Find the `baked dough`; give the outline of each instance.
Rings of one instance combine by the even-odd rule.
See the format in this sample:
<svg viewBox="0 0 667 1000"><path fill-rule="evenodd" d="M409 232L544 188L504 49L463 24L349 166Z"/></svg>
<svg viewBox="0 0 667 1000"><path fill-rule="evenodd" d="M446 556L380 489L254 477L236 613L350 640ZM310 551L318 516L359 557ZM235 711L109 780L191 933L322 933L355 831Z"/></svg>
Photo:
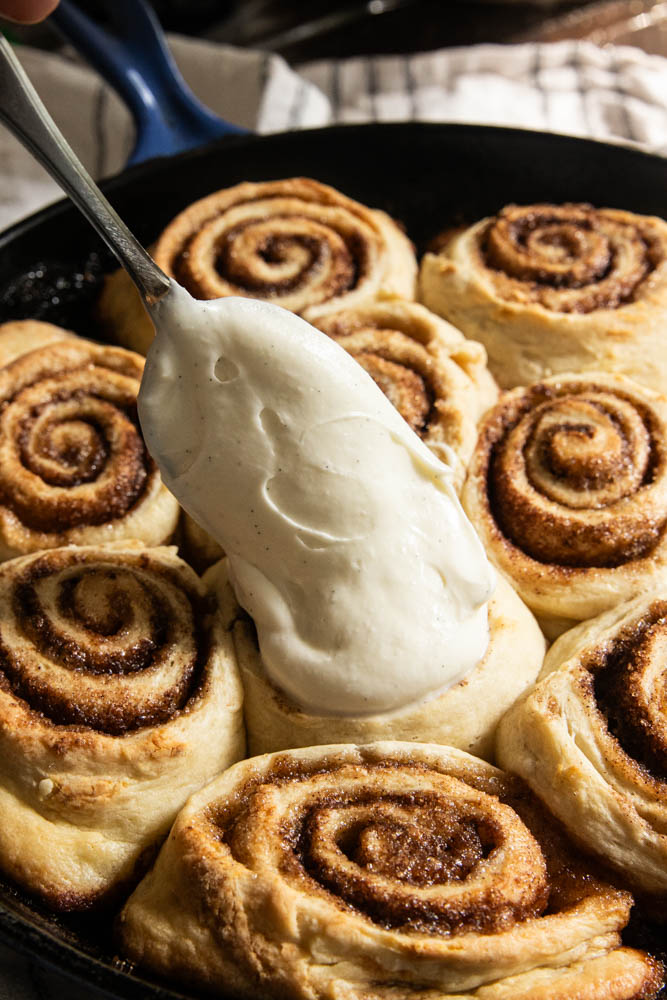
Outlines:
<svg viewBox="0 0 667 1000"><path fill-rule="evenodd" d="M440 252L425 254L420 270L419 299L463 331L466 337L481 341L488 351L490 369L503 389L527 384L561 372L599 370L625 374L660 391L667 392L667 353L664 349L664 331L667 318L667 221L624 211L569 204L557 206L543 204L524 206L510 205L497 215L446 238Z"/></svg>
<svg viewBox="0 0 667 1000"><path fill-rule="evenodd" d="M15 320L0 324L0 367L4 366L19 356L37 348L65 340L78 340L77 335L52 324L36 320Z"/></svg>
<svg viewBox="0 0 667 1000"><path fill-rule="evenodd" d="M9 561L0 566L0 817L0 870L58 911L83 909L107 899L138 880L188 796L243 755L242 693L230 637L211 610L196 574L168 548L145 549L139 542L122 546L61 548Z"/></svg>
<svg viewBox="0 0 667 1000"><path fill-rule="evenodd" d="M370 209L328 186L305 177L258 183L245 182L219 191L189 205L164 229L151 250L158 265L197 298L206 300L235 294L264 299L297 313L310 321L330 312L363 304L387 294L415 298L417 267L413 246L395 222L382 211ZM99 302L98 315L110 339L145 354L153 337L153 328L134 286L123 270L108 276Z"/></svg>
<svg viewBox="0 0 667 1000"><path fill-rule="evenodd" d="M453 745L482 757L491 757L496 725L505 711L538 676L544 658L545 644L535 619L505 580L499 578L496 590L489 604L490 641L485 657L467 677L438 696L394 712L362 717L320 716L303 710L269 680L264 670L252 621L237 605L228 581L226 561L222 561L207 572L205 581L218 598L221 614L231 627L245 694L245 714L250 754L256 754L296 747L320 745L335 742L368 742L379 739L416 740Z"/></svg>
<svg viewBox="0 0 667 1000"><path fill-rule="evenodd" d="M582 866L522 784L485 763L448 747L388 742L365 746L343 745L311 748L250 759L233 767L190 800L178 818L152 872L141 883L122 912L119 929L122 949L131 960L170 981L201 987L214 995L322 1000L430 1000L453 996L461 1000L624 1000L654 997L661 982L660 967L643 953L619 947L619 932L628 919L632 896L606 884Z"/></svg>
<svg viewBox="0 0 667 1000"><path fill-rule="evenodd" d="M488 555L536 615L547 636L552 639L579 621L591 618L649 588L667 584L667 398L622 376L591 373L584 375L564 375L506 393L483 422L462 495L462 504L481 538Z"/></svg>
<svg viewBox="0 0 667 1000"><path fill-rule="evenodd" d="M661 919L667 894L667 722L665 711L665 667L667 647L667 587L641 596L567 632L549 650L540 681L504 718L498 730L498 760L508 769L522 776L579 843L618 870L631 886L644 895L661 901Z"/></svg>
<svg viewBox="0 0 667 1000"><path fill-rule="evenodd" d="M6 324L0 338L0 356L5 343L7 358L13 353L13 359L0 369L0 559L68 544L97 544L133 538L154 546L170 540L179 521L179 504L162 483L157 467L146 451L137 418L136 400L144 362L141 356L118 348L101 346L61 330L42 324ZM27 353L15 355L21 342Z"/></svg>
<svg viewBox="0 0 667 1000"><path fill-rule="evenodd" d="M414 430L441 460L455 468L459 490L477 437L477 421L498 399L497 387L486 365L486 353L481 344L465 339L458 330L417 303L392 300L331 314L315 321L315 325L341 344L368 372Z"/></svg>

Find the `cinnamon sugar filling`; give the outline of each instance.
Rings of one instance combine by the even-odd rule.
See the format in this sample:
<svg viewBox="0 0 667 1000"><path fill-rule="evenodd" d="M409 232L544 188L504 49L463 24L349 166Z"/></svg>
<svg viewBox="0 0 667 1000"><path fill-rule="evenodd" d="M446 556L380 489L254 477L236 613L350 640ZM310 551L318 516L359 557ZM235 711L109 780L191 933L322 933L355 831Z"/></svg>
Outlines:
<svg viewBox="0 0 667 1000"><path fill-rule="evenodd" d="M66 344L39 350L20 358L6 369L0 408L0 501L26 528L39 532L56 533L87 525L100 525L125 517L141 500L158 472L146 450L138 423L136 399L141 371L140 364L130 375L125 359L112 356L108 366L104 357L112 352L84 343L73 348ZM14 370L17 384L11 383Z"/></svg>
<svg viewBox="0 0 667 1000"><path fill-rule="evenodd" d="M594 699L610 733L618 743L633 767L637 766L658 782L667 783L667 602L654 602L642 618L623 628L619 635L594 651L584 665L591 677L589 696Z"/></svg>
<svg viewBox="0 0 667 1000"><path fill-rule="evenodd" d="M636 300L644 284L667 254L664 238L653 232L650 223L620 221L612 211L598 210L586 204L538 205L527 206L508 205L491 221L482 235L479 249L480 263L487 268L499 296L509 301L538 303L548 309L559 312L587 313L599 309L612 309Z"/></svg>
<svg viewBox="0 0 667 1000"><path fill-rule="evenodd" d="M422 438L427 437L438 417L436 400L446 398L447 390L434 375L434 363L424 346L401 331L355 317L353 313L349 315L334 314L316 321L316 326L343 346L368 373L413 430Z"/></svg>
<svg viewBox="0 0 667 1000"><path fill-rule="evenodd" d="M353 765L303 767L278 757L270 769L252 777L229 799L209 807L210 835L224 843L237 862L261 874L273 867L287 883L326 898L334 907L360 915L376 925L409 933L450 936L471 932L499 933L523 922L562 912L605 890L588 862L585 869L568 852L558 826L517 780L503 777L501 800L455 778L419 765L390 761Z"/></svg>
<svg viewBox="0 0 667 1000"><path fill-rule="evenodd" d="M434 416L434 393L426 378L417 371L369 351L356 353L352 350L352 355L371 377L413 430L422 437L427 433Z"/></svg>
<svg viewBox="0 0 667 1000"><path fill-rule="evenodd" d="M488 483L490 509L502 533L522 552L540 562L575 568L598 567L611 568L648 555L661 538L667 521L667 508L656 486L667 470L664 442L660 438L657 420L647 407L627 393L592 383L585 385L563 382L553 386L535 385L503 408L485 428L486 444L489 452Z"/></svg>
<svg viewBox="0 0 667 1000"><path fill-rule="evenodd" d="M188 592L176 579L142 559L130 563L114 562L113 553L100 562L68 553L62 559L57 551L46 554L32 564L14 584L10 602L14 620L0 633L0 667L5 685L30 708L55 725L82 726L115 736L165 722L187 707L203 683L211 642L200 621L206 611L196 594Z"/></svg>
<svg viewBox="0 0 667 1000"><path fill-rule="evenodd" d="M260 198L259 210L263 213L226 228L224 213L202 221L198 230L190 234L180 246L170 248L170 268L176 279L196 298L205 299L217 297L222 292L217 286L220 279L229 285L226 294L244 294L267 299L303 292L304 307L334 298L356 287L369 271L369 256L367 243L362 235L349 230L338 231L334 223L325 219L320 222L314 214L271 214L271 199ZM201 234L213 226L216 231L211 248L201 240ZM231 206L252 210L253 201Z"/></svg>

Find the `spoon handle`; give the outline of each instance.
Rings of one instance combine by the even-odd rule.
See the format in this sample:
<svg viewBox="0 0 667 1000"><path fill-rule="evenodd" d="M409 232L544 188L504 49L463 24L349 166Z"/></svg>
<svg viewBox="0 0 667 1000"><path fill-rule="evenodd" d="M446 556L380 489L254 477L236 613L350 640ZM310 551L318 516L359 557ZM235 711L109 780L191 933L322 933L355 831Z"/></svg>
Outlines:
<svg viewBox="0 0 667 1000"><path fill-rule="evenodd" d="M28 150L33 154L70 197L105 241L133 280L147 305L154 303L168 292L171 284L170 280L151 258L110 205L75 155L46 110L6 39L0 35L0 119Z"/></svg>

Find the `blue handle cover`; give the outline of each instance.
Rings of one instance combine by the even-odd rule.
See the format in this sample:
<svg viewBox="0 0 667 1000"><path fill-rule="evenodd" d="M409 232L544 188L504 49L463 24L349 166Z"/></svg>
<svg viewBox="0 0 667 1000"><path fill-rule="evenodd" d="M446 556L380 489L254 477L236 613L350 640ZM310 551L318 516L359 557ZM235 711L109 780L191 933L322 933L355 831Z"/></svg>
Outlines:
<svg viewBox="0 0 667 1000"><path fill-rule="evenodd" d="M136 139L128 166L153 157L173 154L201 145L226 135L243 133L247 131L218 117L195 97L185 83L169 51L160 25L152 9L144 0L109 0L106 6L114 28L114 34L107 33L76 7L72 0L61 0L49 20L93 66L118 93L132 113L136 126Z"/></svg>

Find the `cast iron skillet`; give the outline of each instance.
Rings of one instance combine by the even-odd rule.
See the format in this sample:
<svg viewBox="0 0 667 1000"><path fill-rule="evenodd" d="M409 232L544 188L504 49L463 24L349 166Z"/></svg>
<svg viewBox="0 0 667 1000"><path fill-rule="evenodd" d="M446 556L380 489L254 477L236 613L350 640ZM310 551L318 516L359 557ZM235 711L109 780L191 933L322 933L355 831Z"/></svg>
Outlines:
<svg viewBox="0 0 667 1000"><path fill-rule="evenodd" d="M140 238L148 244L180 209L200 196L243 180L265 180L304 174L328 183L365 203L385 209L404 224L419 251L445 226L473 221L510 203L581 201L667 217L667 160L622 147L548 134L480 126L411 124L345 126L266 137L233 137L180 156L153 160L130 170L104 186L110 200ZM70 204L63 201L22 222L0 236L0 321L27 316L62 324L89 336L97 336L92 311L102 273L115 267L98 238ZM21 950L118 999L183 1000L196 994L180 994L140 978L115 953L111 917L66 919L52 917L7 883L0 883L0 937ZM629 939L662 951L661 942L640 925L632 928Z"/></svg>

